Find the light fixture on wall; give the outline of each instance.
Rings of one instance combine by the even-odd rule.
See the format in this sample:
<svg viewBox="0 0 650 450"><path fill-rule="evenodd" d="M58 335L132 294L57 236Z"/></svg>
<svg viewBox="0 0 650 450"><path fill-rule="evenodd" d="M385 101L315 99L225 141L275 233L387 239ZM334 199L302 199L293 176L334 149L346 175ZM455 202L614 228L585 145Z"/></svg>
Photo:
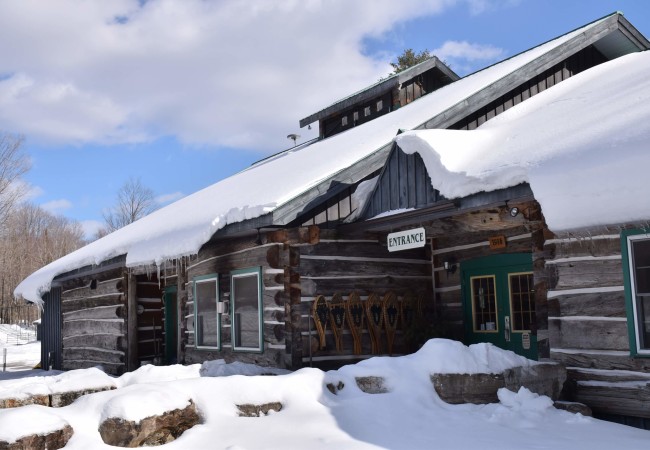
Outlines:
<svg viewBox="0 0 650 450"><path fill-rule="evenodd" d="M516 217L519 213L520 212L518 207L516 206L510 207L508 203L509 203L509 199L505 201L505 206L509 213L512 218Z"/></svg>
<svg viewBox="0 0 650 450"><path fill-rule="evenodd" d="M455 258L451 258L448 260L444 261L443 266L448 276L455 273L457 269L457 264Z"/></svg>

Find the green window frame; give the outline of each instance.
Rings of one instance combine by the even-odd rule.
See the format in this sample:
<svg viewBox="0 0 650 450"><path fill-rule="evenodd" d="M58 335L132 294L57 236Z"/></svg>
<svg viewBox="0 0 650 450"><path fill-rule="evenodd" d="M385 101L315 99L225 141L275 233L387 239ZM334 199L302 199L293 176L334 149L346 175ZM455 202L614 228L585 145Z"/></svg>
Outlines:
<svg viewBox="0 0 650 450"><path fill-rule="evenodd" d="M219 302L220 294L218 274L210 274L208 275L198 276L193 278L194 332L194 343L196 349L217 350L221 350L221 315L219 312Z"/></svg>
<svg viewBox="0 0 650 450"><path fill-rule="evenodd" d="M621 247L628 331L630 346L630 355L640 357L650 357L650 232L646 230L627 230L621 233Z"/></svg>
<svg viewBox="0 0 650 450"><path fill-rule="evenodd" d="M231 271L231 299L231 339L233 351L242 352L263 352L263 313L262 290L262 274L261 267L256 267Z"/></svg>

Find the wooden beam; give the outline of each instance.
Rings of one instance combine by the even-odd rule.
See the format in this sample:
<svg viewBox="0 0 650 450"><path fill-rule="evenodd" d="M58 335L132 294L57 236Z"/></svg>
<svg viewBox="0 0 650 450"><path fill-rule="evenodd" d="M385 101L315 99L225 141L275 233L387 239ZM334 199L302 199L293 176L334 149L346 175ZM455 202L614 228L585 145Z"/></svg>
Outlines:
<svg viewBox="0 0 650 450"><path fill-rule="evenodd" d="M136 276L129 271L126 282L127 288L127 347L128 347L126 364L127 366L127 371L133 371L139 367L138 350L138 339L137 308L138 304L137 299L137 283Z"/></svg>

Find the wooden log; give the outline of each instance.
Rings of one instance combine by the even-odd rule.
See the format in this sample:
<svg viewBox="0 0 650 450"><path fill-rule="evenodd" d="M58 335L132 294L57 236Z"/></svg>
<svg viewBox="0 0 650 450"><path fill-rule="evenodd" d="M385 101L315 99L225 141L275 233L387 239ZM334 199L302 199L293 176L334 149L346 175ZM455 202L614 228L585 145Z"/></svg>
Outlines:
<svg viewBox="0 0 650 450"><path fill-rule="evenodd" d="M624 291L618 291L616 292L589 293L564 295L548 299L548 316L553 317L580 316L626 317L626 312Z"/></svg>
<svg viewBox="0 0 650 450"><path fill-rule="evenodd" d="M108 306L101 306L89 308L63 313L63 320L86 319L124 319L126 315L126 309L124 305L110 305Z"/></svg>
<svg viewBox="0 0 650 450"><path fill-rule="evenodd" d="M122 363L118 363L102 362L86 360L65 360L64 358L62 365L63 370L71 370L91 368L101 364L106 373L114 375L120 375L124 373L126 366Z"/></svg>
<svg viewBox="0 0 650 450"><path fill-rule="evenodd" d="M285 343L285 326L284 322L280 324L270 323L263 323L263 338L265 343L273 344L277 345L281 345Z"/></svg>
<svg viewBox="0 0 650 450"><path fill-rule="evenodd" d="M650 383L650 374L646 373L629 371L608 371L602 370L598 371L594 371L587 369L581 369L569 368L567 371L568 378L574 381L595 381L614 382L637 381L644 381Z"/></svg>
<svg viewBox="0 0 650 450"><path fill-rule="evenodd" d="M293 245L308 244L313 245L319 243L320 229L317 225L311 225L306 227L301 227L288 229L276 230L266 233L265 240L262 242L269 243L280 243Z"/></svg>
<svg viewBox="0 0 650 450"><path fill-rule="evenodd" d="M190 265L196 264L196 262L222 255L253 248L257 246L257 234L237 238L235 237L230 237L227 239L222 239L211 241L203 245L199 251L197 261L193 261Z"/></svg>
<svg viewBox="0 0 650 450"><path fill-rule="evenodd" d="M650 418L650 382L637 382L637 386L630 382L610 383L599 385L587 384L580 382L576 385L575 401L586 404L595 412L628 416Z"/></svg>
<svg viewBox="0 0 650 450"><path fill-rule="evenodd" d="M456 232L454 233L442 235L436 235L436 245L435 247L437 250L461 246L473 243L488 242L489 238L495 235L494 230L486 230L469 233L465 232L461 233ZM508 245L515 242L526 239L511 239L515 237L528 234L531 232L529 227L524 226L520 226L516 228L505 230L498 233L506 236Z"/></svg>
<svg viewBox="0 0 650 450"><path fill-rule="evenodd" d="M284 268L284 266L290 265L289 256L290 256L288 251L284 249L282 245L276 245L271 247L266 250L266 261L271 268Z"/></svg>
<svg viewBox="0 0 650 450"><path fill-rule="evenodd" d="M330 296L337 292L349 292L356 290L362 296L374 292L378 292L383 293L389 290L393 290L399 295L409 291L430 291L431 285L430 277L425 276L419 277L404 277L402 278L386 275L369 278L341 278L315 279L301 278L300 287L303 296L310 296L323 295Z"/></svg>
<svg viewBox="0 0 650 450"><path fill-rule="evenodd" d="M323 257L328 256L338 256L375 258L404 259L421 260L428 261L424 248L406 250L392 253L388 251L385 239L380 242L357 242L353 241L349 242L344 241L330 242L321 242L317 245L311 246L304 246L298 248L302 256L319 256Z"/></svg>
<svg viewBox="0 0 650 450"><path fill-rule="evenodd" d="M121 278L124 267L116 267L106 270L99 271L99 268L93 271L88 267L80 270L79 272L79 276L75 276L60 282L62 293L68 293L79 288L90 287L91 283L97 283L98 286L105 281L109 281L108 285L113 280ZM91 273L86 272L85 269L88 269Z"/></svg>
<svg viewBox="0 0 650 450"><path fill-rule="evenodd" d="M623 286L623 272L620 260L599 260L597 261L580 261L554 264L556 265L558 276L557 290L597 287Z"/></svg>
<svg viewBox="0 0 650 450"><path fill-rule="evenodd" d="M629 350L628 333L626 321L590 320L556 320L550 319L548 325L549 337L551 348L614 350L624 351Z"/></svg>
<svg viewBox="0 0 650 450"><path fill-rule="evenodd" d="M263 266L283 269L285 265L289 265L289 252L284 250L282 244L267 246L259 246L245 249L236 253L224 254L213 256L209 259L202 259L193 263L188 269L188 279L198 276L217 273L226 274L233 270L250 267Z"/></svg>
<svg viewBox="0 0 650 450"><path fill-rule="evenodd" d="M110 334L93 334L91 335L86 335L70 336L63 338L62 342L64 348L69 347L92 347L107 350L117 350L125 352L127 349L127 341L125 336Z"/></svg>
<svg viewBox="0 0 650 450"><path fill-rule="evenodd" d="M115 293L103 294L99 296L94 296L83 298L84 297L79 297L72 299L63 299L61 305L62 313L66 313L86 309L107 306L116 306L124 304L124 297L122 293L116 292Z"/></svg>
<svg viewBox="0 0 650 450"><path fill-rule="evenodd" d="M96 288L92 290L90 283L86 286L62 292L61 296L62 300L69 300L82 299L90 297L97 297L108 294L122 293L124 290L122 278L96 282Z"/></svg>
<svg viewBox="0 0 650 450"><path fill-rule="evenodd" d="M91 335L96 333L121 335L125 333L126 329L125 321L121 319L104 319L96 320L83 320L65 321L63 322L62 333L63 338L78 335Z"/></svg>
<svg viewBox="0 0 650 450"><path fill-rule="evenodd" d="M644 358L632 358L624 352L609 352L605 351L599 352L570 353L552 349L551 348L550 355L553 360L561 363L568 367L590 368L597 369L611 370L650 371L650 359Z"/></svg>
<svg viewBox="0 0 650 450"><path fill-rule="evenodd" d="M263 319L265 322L270 321L280 322L284 324L285 320L285 308L277 309L274 307L265 307L263 313Z"/></svg>
<svg viewBox="0 0 650 450"><path fill-rule="evenodd" d="M428 262L423 263L411 264L396 262L357 261L339 260L307 260L303 258L300 266L297 270L301 277L306 276L321 277L344 276L348 276L353 274L362 276L367 275L378 275L389 274L393 276L402 275L425 276L430 276L431 272L431 268Z"/></svg>
<svg viewBox="0 0 650 450"><path fill-rule="evenodd" d="M108 350L89 347L70 347L68 348L64 347L62 352L64 361L70 360L87 361L93 361L97 363L114 363L112 364L124 363L125 357L125 352L114 350Z"/></svg>
<svg viewBox="0 0 650 450"><path fill-rule="evenodd" d="M621 247L620 238L616 237L611 239L593 239L587 238L575 240L570 240L563 242L558 242L546 243L543 250L547 253L549 261L562 258L577 257L593 256L597 257L606 256L620 255L621 251Z"/></svg>

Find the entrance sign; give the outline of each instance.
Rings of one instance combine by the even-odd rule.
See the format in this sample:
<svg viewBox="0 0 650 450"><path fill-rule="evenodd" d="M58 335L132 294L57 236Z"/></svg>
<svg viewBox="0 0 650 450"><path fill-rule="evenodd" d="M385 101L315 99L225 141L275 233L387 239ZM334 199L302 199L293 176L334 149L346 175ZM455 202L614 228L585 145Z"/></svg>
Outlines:
<svg viewBox="0 0 650 450"><path fill-rule="evenodd" d="M388 234L387 241L388 251L391 252L416 248L423 247L426 242L426 235L424 227L415 229L392 233Z"/></svg>

